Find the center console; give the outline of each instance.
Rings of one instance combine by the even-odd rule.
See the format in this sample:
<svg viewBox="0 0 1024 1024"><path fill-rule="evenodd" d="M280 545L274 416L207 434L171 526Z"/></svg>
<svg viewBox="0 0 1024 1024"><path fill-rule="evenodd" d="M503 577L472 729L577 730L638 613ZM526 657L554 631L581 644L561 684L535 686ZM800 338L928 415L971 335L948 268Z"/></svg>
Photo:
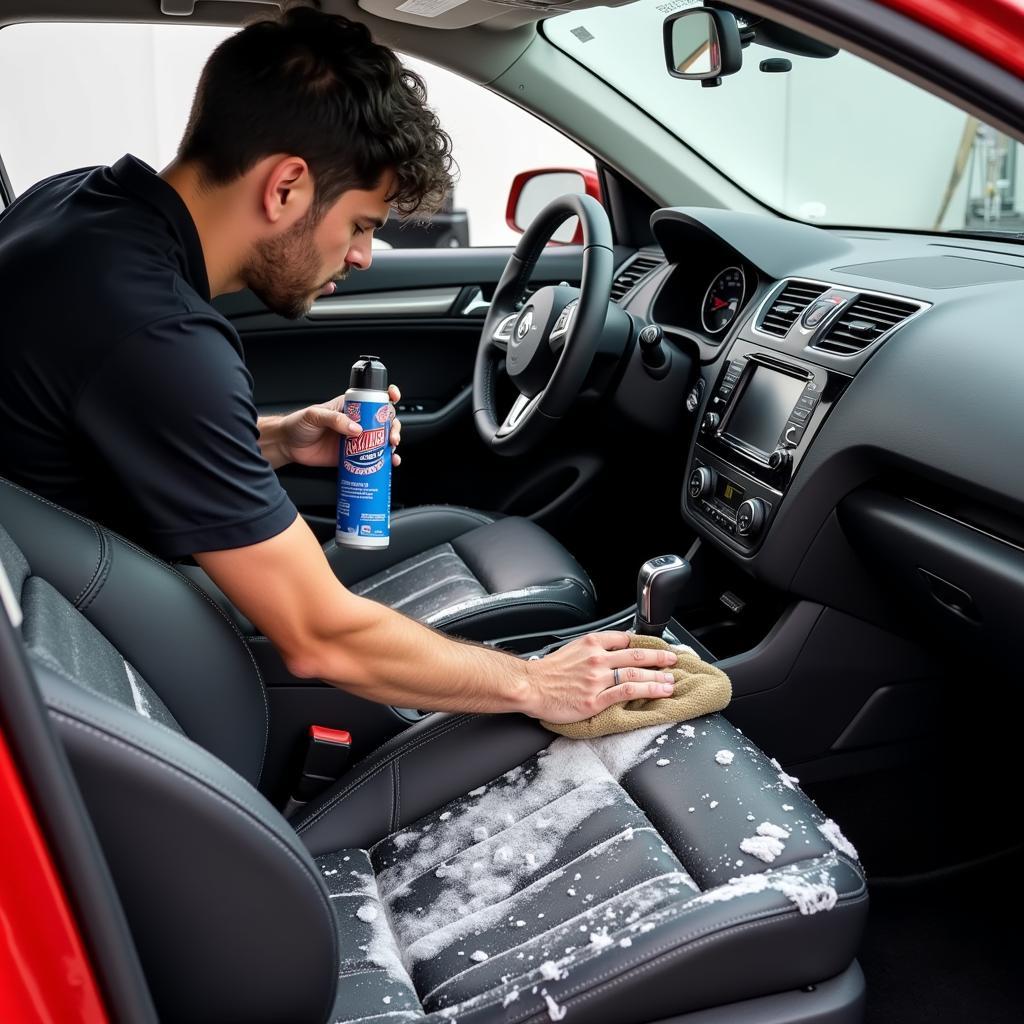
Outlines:
<svg viewBox="0 0 1024 1024"><path fill-rule="evenodd" d="M683 496L684 511L733 549L749 554L758 547L786 493L791 476L805 454L819 425L850 381L846 375L739 338L714 384L698 431Z"/></svg>

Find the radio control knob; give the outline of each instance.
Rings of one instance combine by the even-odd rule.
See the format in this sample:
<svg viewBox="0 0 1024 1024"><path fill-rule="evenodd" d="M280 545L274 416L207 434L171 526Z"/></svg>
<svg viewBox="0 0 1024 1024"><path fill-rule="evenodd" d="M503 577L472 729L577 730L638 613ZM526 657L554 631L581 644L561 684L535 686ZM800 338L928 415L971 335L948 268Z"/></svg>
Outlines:
<svg viewBox="0 0 1024 1024"><path fill-rule="evenodd" d="M708 434L713 433L720 423L720 417L718 413L707 412L704 417L701 426L701 433Z"/></svg>
<svg viewBox="0 0 1024 1024"><path fill-rule="evenodd" d="M745 537L757 537L764 525L766 517L766 506L762 499L758 498L745 499L737 510L736 523L736 530L739 535Z"/></svg>
<svg viewBox="0 0 1024 1024"><path fill-rule="evenodd" d="M785 448L779 447L772 452L768 460L770 468L777 471L784 471L788 472L792 465L793 459L792 452Z"/></svg>
<svg viewBox="0 0 1024 1024"><path fill-rule="evenodd" d="M700 467L693 470L688 480L688 490L691 497L697 499L709 496L713 490L715 478L714 471L706 467Z"/></svg>

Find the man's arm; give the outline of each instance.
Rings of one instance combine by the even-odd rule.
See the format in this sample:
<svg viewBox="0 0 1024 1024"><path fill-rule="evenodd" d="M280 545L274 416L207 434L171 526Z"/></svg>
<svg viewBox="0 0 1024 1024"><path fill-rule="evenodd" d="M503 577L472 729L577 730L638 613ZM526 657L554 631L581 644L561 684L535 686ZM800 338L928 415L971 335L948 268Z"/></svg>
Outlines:
<svg viewBox="0 0 1024 1024"><path fill-rule="evenodd" d="M577 640L543 659L529 662L497 650L452 639L375 602L353 595L337 580L308 525L298 516L289 528L269 540L243 548L196 554L196 560L235 605L273 642L293 675L322 678L366 699L406 707L448 711L504 712L518 711L551 721L578 721L615 703L638 697L665 697L673 691L671 677L663 671L676 661L672 652L629 649L625 633L599 633ZM619 669L620 685L615 685L614 669Z"/></svg>

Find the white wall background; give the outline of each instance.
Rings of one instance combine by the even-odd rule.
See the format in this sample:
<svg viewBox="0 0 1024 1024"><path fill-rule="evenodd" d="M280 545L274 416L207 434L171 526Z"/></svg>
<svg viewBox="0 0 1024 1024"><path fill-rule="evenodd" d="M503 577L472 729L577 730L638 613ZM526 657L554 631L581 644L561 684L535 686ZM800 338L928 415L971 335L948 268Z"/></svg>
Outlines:
<svg viewBox="0 0 1024 1024"><path fill-rule="evenodd" d="M190 26L79 25L16 25L0 31L0 151L17 194L44 177L75 167L112 163L129 151L160 170L172 159L185 124L200 71L208 55L232 30ZM472 245L509 245L519 237L505 225L505 206L512 177L521 170L550 165L594 168L594 158L555 130L482 87L420 60L405 60L426 78L429 100L452 137L461 175L455 191L455 206L468 210Z"/></svg>

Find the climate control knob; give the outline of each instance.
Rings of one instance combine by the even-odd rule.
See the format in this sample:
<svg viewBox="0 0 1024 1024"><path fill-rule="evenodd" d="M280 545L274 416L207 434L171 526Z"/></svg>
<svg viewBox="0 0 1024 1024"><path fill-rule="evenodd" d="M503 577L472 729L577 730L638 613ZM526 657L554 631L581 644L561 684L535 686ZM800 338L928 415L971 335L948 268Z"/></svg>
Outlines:
<svg viewBox="0 0 1024 1024"><path fill-rule="evenodd" d="M690 475L688 483L688 490L691 497L697 499L710 496L713 490L715 479L714 471L706 467L700 467L694 469Z"/></svg>
<svg viewBox="0 0 1024 1024"><path fill-rule="evenodd" d="M770 468L776 471L788 472L792 466L793 458L791 451L782 447L778 447L772 452L768 460Z"/></svg>
<svg viewBox="0 0 1024 1024"><path fill-rule="evenodd" d="M700 429L701 433L708 434L713 433L720 423L720 417L718 413L708 412L703 418Z"/></svg>
<svg viewBox="0 0 1024 1024"><path fill-rule="evenodd" d="M759 498L751 498L742 502L737 511L736 520L736 531L739 536L752 538L759 534L765 523L767 507L764 501Z"/></svg>

